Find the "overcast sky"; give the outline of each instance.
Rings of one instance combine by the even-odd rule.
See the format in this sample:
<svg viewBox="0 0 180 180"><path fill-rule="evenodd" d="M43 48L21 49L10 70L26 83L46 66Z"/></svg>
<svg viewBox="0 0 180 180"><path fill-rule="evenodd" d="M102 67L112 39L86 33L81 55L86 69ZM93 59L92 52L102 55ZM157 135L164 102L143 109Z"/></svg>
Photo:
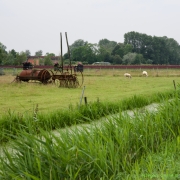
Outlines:
<svg viewBox="0 0 180 180"><path fill-rule="evenodd" d="M67 31L69 46L77 40L81 39L90 43L98 43L100 39L105 39L118 42L124 42L124 34L131 31L142 33L153 36L160 36L158 37L166 36L169 38L173 38L180 44L180 0L0 0L0 42L6 46L8 51L12 49L18 52L29 50L33 56L37 50L42 50L44 55L48 52L57 55L60 53L60 32L62 32L63 38L63 55L67 50L65 35Z"/></svg>

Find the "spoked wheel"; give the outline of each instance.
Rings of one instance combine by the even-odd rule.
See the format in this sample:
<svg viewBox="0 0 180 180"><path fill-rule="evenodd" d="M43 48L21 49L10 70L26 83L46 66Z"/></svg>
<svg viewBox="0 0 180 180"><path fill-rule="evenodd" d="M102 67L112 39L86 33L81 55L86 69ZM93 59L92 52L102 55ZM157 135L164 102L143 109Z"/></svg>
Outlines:
<svg viewBox="0 0 180 180"><path fill-rule="evenodd" d="M68 87L71 88L73 88L73 82L70 78L68 82Z"/></svg>
<svg viewBox="0 0 180 180"><path fill-rule="evenodd" d="M67 85L67 80L65 79L61 80L60 81L60 87L66 87Z"/></svg>
<svg viewBox="0 0 180 180"><path fill-rule="evenodd" d="M81 87L83 85L84 81L84 77L82 72L78 72L80 73L76 74L76 84L75 82L76 86L77 87Z"/></svg>
<svg viewBox="0 0 180 180"><path fill-rule="evenodd" d="M16 76L16 77L11 83L15 82L16 83L21 83L21 81L19 77L20 76Z"/></svg>
<svg viewBox="0 0 180 180"><path fill-rule="evenodd" d="M60 87L60 80L59 79L55 79L54 82L54 84L58 87Z"/></svg>
<svg viewBox="0 0 180 180"><path fill-rule="evenodd" d="M72 82L72 86L73 88L77 88L79 86L79 82L77 76L75 75L74 74Z"/></svg>
<svg viewBox="0 0 180 180"><path fill-rule="evenodd" d="M77 78L75 82L74 81L74 86L75 88L79 86L79 82Z"/></svg>
<svg viewBox="0 0 180 180"><path fill-rule="evenodd" d="M26 82L30 83L42 83L40 81L34 80L30 80Z"/></svg>

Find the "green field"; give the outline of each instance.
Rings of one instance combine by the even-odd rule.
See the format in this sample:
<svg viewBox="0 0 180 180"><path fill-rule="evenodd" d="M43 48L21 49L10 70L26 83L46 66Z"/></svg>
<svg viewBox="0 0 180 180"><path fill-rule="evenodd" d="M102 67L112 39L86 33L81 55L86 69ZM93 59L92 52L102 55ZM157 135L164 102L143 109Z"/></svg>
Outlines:
<svg viewBox="0 0 180 180"><path fill-rule="evenodd" d="M19 113L29 112L31 113L34 107L38 105L40 112L46 112L55 111L58 109L67 109L71 105L75 106L80 104L80 102L82 95L82 91L85 85L84 97L87 97L87 103L98 101L97 100L104 102L105 101L111 102L118 101L124 98L130 97L134 95L150 95L157 92L163 92L169 90L174 89L173 80L177 83L180 82L179 71L177 70L149 70L149 77L141 77L141 70L128 70L132 75L132 79L125 78L123 75L126 70L93 70L89 69L84 72L84 82L83 86L75 89L59 88L51 84L47 85L43 85L38 83L20 83L22 84L11 83L15 77L10 74L4 76L0 76L0 114L6 113L10 110L14 112L21 112ZM84 104L84 99L82 99L82 104Z"/></svg>
<svg viewBox="0 0 180 180"><path fill-rule="evenodd" d="M153 73L146 77L141 77L140 71L136 70L128 71L133 75L133 79L123 77L124 70L111 71L103 70L97 71L89 70L84 72L84 80L85 91L84 95L88 100L88 105L75 108L79 104L83 87L75 89L58 88L54 85L44 85L36 83L9 84L15 78L11 74L0 77L1 102L0 135L1 152L0 161L0 179L37 179L41 180L58 179L100 179L104 180L135 179L174 179L179 178L180 170L180 155L179 151L180 137L179 129L180 125L179 120L180 116L179 85L179 76L178 72L172 71L167 74L166 70L158 71L158 75ZM152 112L145 111L145 106L154 103L160 103L158 111ZM125 113L131 109L135 116L130 116ZM173 80L175 82L177 89L175 92Z"/></svg>

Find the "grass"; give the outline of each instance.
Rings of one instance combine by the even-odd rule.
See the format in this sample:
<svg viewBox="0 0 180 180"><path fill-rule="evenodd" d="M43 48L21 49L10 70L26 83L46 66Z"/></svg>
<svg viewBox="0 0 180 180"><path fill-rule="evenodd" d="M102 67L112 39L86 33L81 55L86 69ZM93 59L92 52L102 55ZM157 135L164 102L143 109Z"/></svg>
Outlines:
<svg viewBox="0 0 180 180"><path fill-rule="evenodd" d="M0 137L0 143L6 142L11 138L13 139L17 135L19 131L24 131L29 132L29 124L31 124L31 130L34 134L38 134L41 129L49 131L56 129L83 123L88 123L96 120L101 117L119 112L120 109L122 111L127 110L131 110L135 108L140 108L146 105L150 104L154 102L161 102L165 100L163 99L168 99L173 98L175 91L167 91L163 93L159 93L151 94L151 96L137 95L114 102L94 102L87 105L83 105L80 107L74 107L72 106L65 110L57 110L52 112L46 113L39 112L39 108L38 105L35 107L33 112L30 116L29 113L15 113L10 110L7 114L3 114L0 119L0 130L1 128Z"/></svg>
<svg viewBox="0 0 180 180"><path fill-rule="evenodd" d="M1 143L7 141L12 140L10 146L13 150L13 154L5 147L3 156L0 157L0 179L71 179L151 179L175 178L180 173L179 164L179 119L180 115L179 110L180 105L179 98L179 87L175 93L172 80L175 80L178 84L178 75L174 76L151 76L147 78L140 77L137 71L133 71L134 74L132 79L127 79L119 75L112 74L108 71L103 71L96 74L85 72L85 95L88 99L88 105L83 105L79 108L79 97L73 101L74 95L80 96L83 89L63 89L55 87L51 85L46 86L37 84L24 83L20 84L7 84L7 80L11 80L12 76L2 76L0 88L2 97L1 106L3 109L0 120L0 139ZM156 114L146 112L143 114L137 112L134 117L125 116L120 113L125 110L134 110L155 102L165 102ZM99 127L90 125L88 129L82 126L78 128L77 124L84 123L88 123L113 113L119 113L119 117L110 118ZM60 128L58 136L48 131ZM70 131L67 127L75 125ZM61 108L59 98L64 106ZM19 102L21 106L15 107ZM168 99L175 99L169 102ZM6 91L9 92L3 96ZM71 96L71 100L67 99ZM28 101L32 98L32 102Z"/></svg>
<svg viewBox="0 0 180 180"><path fill-rule="evenodd" d="M177 71L172 71L173 74L177 73L176 76L167 76L166 70L163 76L163 71L159 72L162 76L157 77L150 74L148 78L139 77L140 70L129 70L133 75L133 79L127 79L123 77L124 70L101 70L99 73L94 70L86 70L84 73L84 84L85 88L84 97L87 97L87 101L88 103L97 101L98 100L102 102L106 101L109 102L119 101L123 98L132 97L134 94L139 95L144 95L149 96L156 92L163 92L174 89L173 85L173 81L178 82L179 80ZM0 108L0 114L8 113L10 109L12 112L25 113L31 113L37 104L40 112L47 113L61 109L66 109L70 106L79 106L83 87L75 89L59 88L53 85L41 85L37 83L28 83L14 84L9 83L15 78L11 75L7 75L5 76L0 76ZM85 100L82 100L83 105ZM171 72L168 72L170 74Z"/></svg>
<svg viewBox="0 0 180 180"><path fill-rule="evenodd" d="M164 101L164 104L160 107L158 112L154 113L146 112L142 114L137 111L134 117L123 115L119 111L119 117L114 118L110 118L100 126L85 128L75 128L70 131L69 129L59 130L59 134L57 137L55 134L46 132L42 130L38 138L31 131L31 125L29 125L30 132L22 131L12 145L12 147L16 153L10 154L6 148L4 151L4 156L0 158L1 166L0 178L3 179L41 179L45 180L54 179L127 179L171 179L179 178L180 171L179 166L179 161L180 157L179 150L179 129L180 125L179 120L180 114L179 109L180 105L179 96L177 93L172 101Z"/></svg>

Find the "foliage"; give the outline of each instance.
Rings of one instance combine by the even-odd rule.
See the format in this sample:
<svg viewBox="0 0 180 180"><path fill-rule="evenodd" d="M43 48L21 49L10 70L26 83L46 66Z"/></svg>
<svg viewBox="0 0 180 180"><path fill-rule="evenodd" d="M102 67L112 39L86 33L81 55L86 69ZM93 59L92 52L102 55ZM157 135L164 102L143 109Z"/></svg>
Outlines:
<svg viewBox="0 0 180 180"><path fill-rule="evenodd" d="M162 106L159 107L157 112L149 112L145 109L135 110L134 107L142 107L149 102L148 98L134 96L133 98L123 102L121 107L117 110L118 114L107 116L98 123L91 124L62 129L53 133L44 132L40 127L39 131L40 135L35 137L35 126L34 121L27 121L27 132L21 128L15 132L18 133L13 137L18 139L11 144L13 151L3 148L3 155L0 159L0 179L11 179L15 177L17 179L39 179L43 180L54 179L148 179L152 179L155 174L157 179L164 179L163 177L171 175L174 177L180 173L179 164L180 155L179 152L179 122L180 114L179 110L180 104L177 94L174 94L172 101L168 101L167 96L163 96L164 100ZM107 107L101 111L102 104L98 104L91 109L92 117L98 113L102 114L108 112ZM127 112L121 112L128 107L134 109L133 115L129 116ZM85 118L92 122L94 119ZM99 105L99 108L96 112L95 110ZM67 120L69 120L67 115Z"/></svg>
<svg viewBox="0 0 180 180"><path fill-rule="evenodd" d="M17 52L13 49L6 55L6 57L3 62L4 65L22 65L23 62L27 60L27 56L25 52L23 52L23 51L19 53Z"/></svg>
<svg viewBox="0 0 180 180"><path fill-rule="evenodd" d="M88 44L88 42L81 39L76 40L71 46L70 44L70 50L72 53L73 50L82 46L84 46Z"/></svg>
<svg viewBox="0 0 180 180"><path fill-rule="evenodd" d="M142 54L145 60L147 61L149 59L150 61L151 59L153 64L179 64L180 62L180 47L178 43L172 38L167 38L166 36L162 37L158 37L154 36L154 37L144 34L132 31L132 32L125 33L124 38L124 44L131 44L133 47L133 52L137 53ZM148 63L150 62L149 60Z"/></svg>
<svg viewBox="0 0 180 180"><path fill-rule="evenodd" d="M38 104L33 113L33 117L26 114L16 114L10 111L7 115L3 115L0 120L0 127L2 131L0 133L0 141L1 143L8 140L11 136L16 135L17 131L21 130L29 132L29 130L27 127L29 123L33 123L32 129L34 133L39 133L39 129L50 130L56 129L58 128L62 128L66 126L70 126L81 123L92 121L106 115L118 112L119 109L124 110L130 110L134 108L139 108L149 104L153 102L160 102L166 98L171 98L175 92L166 92L159 95L158 93L154 94L150 97L140 96L135 96L115 102L116 103L110 102L106 102L102 103L98 102L91 103L87 106L76 107L72 107L67 110L57 110L56 112L52 112L47 114L38 113ZM4 133L8 131L10 132L8 134Z"/></svg>
<svg viewBox="0 0 180 180"><path fill-rule="evenodd" d="M123 61L122 59L123 63L123 64L127 65L130 64L134 64L135 58L136 60L137 53L129 53L123 56Z"/></svg>
<svg viewBox="0 0 180 180"><path fill-rule="evenodd" d="M64 60L69 59L69 54L67 53L66 52L63 56L63 58Z"/></svg>
<svg viewBox="0 0 180 180"><path fill-rule="evenodd" d="M115 54L117 55L111 56L113 64L122 64L122 59L119 55Z"/></svg>
<svg viewBox="0 0 180 180"><path fill-rule="evenodd" d="M21 52L16 54L16 59L14 63L14 65L22 65L23 62L27 60L27 57L25 52Z"/></svg>
<svg viewBox="0 0 180 180"><path fill-rule="evenodd" d="M46 56L44 58L44 65L52 65L53 64L51 58L52 57L56 56L52 53L46 53Z"/></svg>
<svg viewBox="0 0 180 180"><path fill-rule="evenodd" d="M6 46L4 46L0 41L0 65L3 64L4 64L4 59L5 61L7 53L6 50Z"/></svg>
<svg viewBox="0 0 180 180"><path fill-rule="evenodd" d="M94 62L95 59L96 61L96 54L97 52L96 45L88 43L89 44L83 45L85 46L80 46L76 48L74 48L74 50L72 52L72 59L75 61L88 62L90 64Z"/></svg>
<svg viewBox="0 0 180 180"><path fill-rule="evenodd" d="M44 51L40 50L36 52L35 51L35 56L42 56L43 52Z"/></svg>
<svg viewBox="0 0 180 180"><path fill-rule="evenodd" d="M111 53L114 57L114 55L119 55L121 57L125 56L124 55L124 51L123 50L124 44L122 43L118 43L113 49Z"/></svg>
<svg viewBox="0 0 180 180"><path fill-rule="evenodd" d="M135 57L134 61L131 63L134 64L139 65L137 64L141 65L139 64L145 64L147 62L144 62L144 59L142 54L137 54Z"/></svg>
<svg viewBox="0 0 180 180"><path fill-rule="evenodd" d="M31 54L30 50L26 50L25 52L27 57L30 56L31 56Z"/></svg>
<svg viewBox="0 0 180 180"><path fill-rule="evenodd" d="M64 60L71 58L74 61L78 61L85 62L89 64L96 62L102 62L100 61L109 62L115 64L161 64L161 65L165 64L176 65L180 64L180 46L178 42L172 38L169 38L165 36L161 37L153 36L137 32L132 31L124 34L124 42L111 41L105 38L100 40L97 44L93 44L88 42L81 39L76 40L70 47L70 58L68 53L68 52L63 55ZM17 52L13 49L6 53L6 47L0 42L0 64L9 65L15 65L19 64L21 60L16 59ZM35 52L35 56L42 56L43 52L40 50ZM25 51L27 58L31 54L29 50ZM133 55L129 53L137 53L137 56L132 59ZM122 60L124 57L124 61ZM46 63L49 64L50 62Z"/></svg>
<svg viewBox="0 0 180 180"><path fill-rule="evenodd" d="M98 62L108 62L112 63L112 59L109 57L111 57L110 52L106 50L106 48L102 46L100 46L98 50L97 59Z"/></svg>
<svg viewBox="0 0 180 180"><path fill-rule="evenodd" d="M118 43L114 41L110 41L107 39L103 39L98 42L98 46L104 48L107 52L111 53L114 48L117 44Z"/></svg>
<svg viewBox="0 0 180 180"><path fill-rule="evenodd" d="M55 56L55 54L53 53L48 53L47 51L46 56L56 57Z"/></svg>

